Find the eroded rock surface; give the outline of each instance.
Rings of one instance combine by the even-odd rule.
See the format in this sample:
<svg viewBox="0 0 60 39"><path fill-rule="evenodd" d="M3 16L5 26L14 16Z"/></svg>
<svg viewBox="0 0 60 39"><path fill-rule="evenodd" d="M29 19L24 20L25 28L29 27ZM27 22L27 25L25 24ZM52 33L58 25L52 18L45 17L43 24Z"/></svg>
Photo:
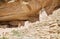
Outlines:
<svg viewBox="0 0 60 39"><path fill-rule="evenodd" d="M45 9L48 15L50 14L55 10L60 7L60 0L11 0L13 1L9 0L0 0L1 1L0 4L0 21L11 21L20 20L24 21L22 20L34 21L38 20L39 16L39 13L38 13L43 7Z"/></svg>

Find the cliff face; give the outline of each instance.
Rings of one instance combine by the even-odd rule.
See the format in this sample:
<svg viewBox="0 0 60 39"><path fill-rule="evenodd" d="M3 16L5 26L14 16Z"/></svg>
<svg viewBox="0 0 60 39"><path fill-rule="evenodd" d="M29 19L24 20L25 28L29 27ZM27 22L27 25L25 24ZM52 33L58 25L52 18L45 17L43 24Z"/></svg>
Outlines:
<svg viewBox="0 0 60 39"><path fill-rule="evenodd" d="M19 1L17 1L9 3L8 2L3 5L1 5L0 12L0 17L1 19L0 20L3 21L16 20L28 20L32 17L34 17L38 16L38 13L36 13L39 9L40 5L39 5L38 1L34 0L26 2L27 1L21 0Z"/></svg>
<svg viewBox="0 0 60 39"><path fill-rule="evenodd" d="M40 19L37 17L39 17L39 13L38 13L43 7L45 9L48 15L50 14L55 10L59 8L60 8L60 0L0 0L1 1L0 4L1 4L0 7L0 21L13 21L17 20L24 21L28 20L29 21L36 21Z"/></svg>
<svg viewBox="0 0 60 39"><path fill-rule="evenodd" d="M2 5L0 7L0 21L4 21L15 20L30 20L32 18L37 18L39 13L36 13L43 8L45 8L47 12L47 14L50 14L51 13L60 6L60 0L17 0L13 2L6 0L7 1L1 0L1 1L6 3L3 4L2 2ZM11 3L10 4L10 2L11 2Z"/></svg>

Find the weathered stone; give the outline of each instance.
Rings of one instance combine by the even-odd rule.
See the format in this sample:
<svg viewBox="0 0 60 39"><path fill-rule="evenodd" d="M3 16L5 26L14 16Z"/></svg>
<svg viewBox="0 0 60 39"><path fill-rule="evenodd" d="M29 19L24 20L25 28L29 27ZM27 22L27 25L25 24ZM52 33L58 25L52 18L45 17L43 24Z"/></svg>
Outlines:
<svg viewBox="0 0 60 39"><path fill-rule="evenodd" d="M55 10L60 7L60 0L0 0L0 21L10 21L21 20L19 21L23 20L21 21L27 20L33 22L39 20L38 17L39 19L39 12L42 8L46 8L45 9L48 15L50 14Z"/></svg>

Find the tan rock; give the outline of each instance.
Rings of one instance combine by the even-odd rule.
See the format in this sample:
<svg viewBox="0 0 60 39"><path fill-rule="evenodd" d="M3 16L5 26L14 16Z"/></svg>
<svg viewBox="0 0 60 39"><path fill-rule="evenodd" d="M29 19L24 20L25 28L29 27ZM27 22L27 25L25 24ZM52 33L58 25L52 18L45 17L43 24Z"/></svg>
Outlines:
<svg viewBox="0 0 60 39"><path fill-rule="evenodd" d="M60 7L60 0L10 0L12 1L6 0L1 0L0 5L0 21L10 21L21 20L19 21L23 20L21 21L25 20L32 21L32 22L38 20L39 20L39 13L38 13L42 8L46 8L45 9L48 15L50 14L55 10Z"/></svg>

